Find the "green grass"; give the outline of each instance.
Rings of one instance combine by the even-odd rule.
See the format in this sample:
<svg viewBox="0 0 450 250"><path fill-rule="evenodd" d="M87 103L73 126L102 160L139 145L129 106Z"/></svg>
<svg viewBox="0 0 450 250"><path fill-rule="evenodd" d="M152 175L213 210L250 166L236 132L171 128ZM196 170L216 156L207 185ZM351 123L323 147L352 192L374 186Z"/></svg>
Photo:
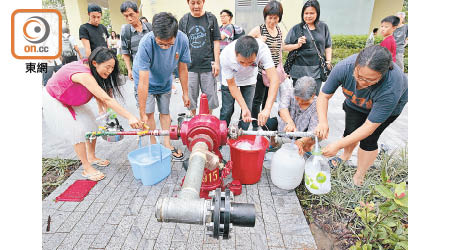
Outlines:
<svg viewBox="0 0 450 250"><path fill-rule="evenodd" d="M73 172L80 166L81 162L79 160L75 160L52 158L42 158L42 200L47 196L55 189L65 181L70 175Z"/></svg>

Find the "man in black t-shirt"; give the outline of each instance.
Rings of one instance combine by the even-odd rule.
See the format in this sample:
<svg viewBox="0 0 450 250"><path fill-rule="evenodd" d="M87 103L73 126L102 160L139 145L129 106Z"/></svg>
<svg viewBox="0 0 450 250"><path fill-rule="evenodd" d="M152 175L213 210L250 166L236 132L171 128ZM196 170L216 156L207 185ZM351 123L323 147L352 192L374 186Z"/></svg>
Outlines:
<svg viewBox="0 0 450 250"><path fill-rule="evenodd" d="M220 44L221 37L217 19L212 13L203 10L204 0L187 0L191 12L186 14L180 19L179 25L179 29L187 35L189 40L191 59L192 63L188 66L188 73L190 105L189 109L195 116L197 105L197 101L200 90L207 95L210 115L219 105L217 91L217 87L215 78L219 74L220 66L219 62Z"/></svg>
<svg viewBox="0 0 450 250"><path fill-rule="evenodd" d="M89 4L88 8L89 22L84 24L80 26L79 31L79 37L82 42L83 46L85 49L85 54L88 59L91 53L95 48L102 46L103 47L107 47L107 39L109 36L108 32L106 28L103 24L100 24L102 13L101 7L95 4Z"/></svg>

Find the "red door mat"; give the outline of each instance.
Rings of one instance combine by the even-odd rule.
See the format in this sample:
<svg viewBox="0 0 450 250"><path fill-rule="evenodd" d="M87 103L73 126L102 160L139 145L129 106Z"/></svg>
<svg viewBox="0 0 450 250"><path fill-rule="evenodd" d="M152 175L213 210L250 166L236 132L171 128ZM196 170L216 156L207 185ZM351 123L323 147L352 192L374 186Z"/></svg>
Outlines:
<svg viewBox="0 0 450 250"><path fill-rule="evenodd" d="M56 196L56 201L68 201L81 202L84 198L89 192L97 183L97 181L85 180L76 180L73 184L68 187L64 192L57 197Z"/></svg>

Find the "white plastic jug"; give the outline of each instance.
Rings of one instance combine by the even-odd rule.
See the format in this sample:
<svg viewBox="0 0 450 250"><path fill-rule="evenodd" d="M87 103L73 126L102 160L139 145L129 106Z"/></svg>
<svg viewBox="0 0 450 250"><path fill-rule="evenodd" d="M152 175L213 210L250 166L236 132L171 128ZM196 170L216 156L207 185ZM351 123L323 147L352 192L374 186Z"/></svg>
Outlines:
<svg viewBox="0 0 450 250"><path fill-rule="evenodd" d="M328 193L331 189L331 175L330 168L328 164L327 160L321 153L318 147L318 142L316 138L316 144L315 149L312 154L307 160L305 164L305 184L307 188L311 193L319 195L320 194L324 194Z"/></svg>
<svg viewBox="0 0 450 250"><path fill-rule="evenodd" d="M287 190L291 190L297 187L301 183L304 171L305 161L298 153L298 147L293 143L286 143L288 144L283 144L281 148L277 151L274 154L271 161L271 167L270 167L272 183L279 188Z"/></svg>

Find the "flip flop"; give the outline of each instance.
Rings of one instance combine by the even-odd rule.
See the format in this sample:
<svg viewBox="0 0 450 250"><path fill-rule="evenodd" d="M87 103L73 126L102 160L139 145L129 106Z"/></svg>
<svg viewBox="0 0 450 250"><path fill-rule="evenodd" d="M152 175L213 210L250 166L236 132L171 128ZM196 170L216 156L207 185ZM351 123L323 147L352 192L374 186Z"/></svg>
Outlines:
<svg viewBox="0 0 450 250"><path fill-rule="evenodd" d="M173 161L179 161L183 160L184 156L183 152L177 152L179 151L175 148L174 147L171 151L172 153L172 157ZM176 156L175 154L181 154L180 156Z"/></svg>
<svg viewBox="0 0 450 250"><path fill-rule="evenodd" d="M340 158L336 156L334 157L329 160L328 159L328 163L331 169L337 168L338 167L344 164L347 161L345 161Z"/></svg>
<svg viewBox="0 0 450 250"><path fill-rule="evenodd" d="M110 162L108 160L104 159L99 159L101 160L97 160L89 163L92 165L95 165L99 167L105 167L110 165ZM105 163L106 162L108 163Z"/></svg>
<svg viewBox="0 0 450 250"><path fill-rule="evenodd" d="M82 173L82 177L86 178L93 181L98 181L102 180L105 176L103 173L97 170L95 173L91 174L86 174L86 175ZM98 180L98 176L101 176L102 175L104 176L99 179Z"/></svg>

